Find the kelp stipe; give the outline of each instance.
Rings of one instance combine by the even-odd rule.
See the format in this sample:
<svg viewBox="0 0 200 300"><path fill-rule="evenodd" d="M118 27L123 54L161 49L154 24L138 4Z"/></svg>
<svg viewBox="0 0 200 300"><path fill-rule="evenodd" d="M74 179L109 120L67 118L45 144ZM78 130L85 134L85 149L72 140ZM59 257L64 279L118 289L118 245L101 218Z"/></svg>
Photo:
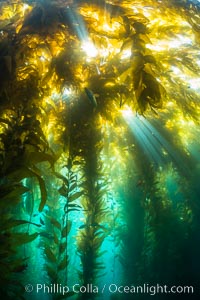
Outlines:
<svg viewBox="0 0 200 300"><path fill-rule="evenodd" d="M70 258L70 254L68 249L68 245L69 241L68 236L72 226L73 220L70 220L69 217L70 212L75 211L79 211L83 208L78 204L74 202L83 194L79 191L77 192L78 187L76 177L72 170L72 163L64 167L66 171L66 175L60 174L56 172L54 175L63 183L58 190L58 193L65 199L62 205L60 201L60 208L56 214L51 212L47 217L46 220L49 224L48 228L45 230L52 232L52 241L51 245L46 238L44 249L44 253L46 258L46 263L45 268L47 271L51 284L59 284L68 285L68 277L70 273L68 269L69 262ZM73 295L73 292L70 292L66 295L62 297L64 298L69 297ZM61 299L61 295L54 295L54 299ZM61 206L62 208L62 214L61 211Z"/></svg>
<svg viewBox="0 0 200 300"><path fill-rule="evenodd" d="M105 219L106 212L103 197L106 192L106 184L104 176L101 169L102 168L101 161L99 161L99 156L101 148L101 136L100 127L96 123L97 121L94 117L87 126L86 134L90 136L83 150L82 155L84 160L83 165L83 184L82 184L84 196L82 202L81 202L85 212L85 223L81 227L77 239L79 253L82 267L79 273L80 279L84 287L90 284L96 285L97 279L101 275L104 265L101 259L101 246L105 237L105 231L103 225L102 225ZM88 299L89 296L93 300L97 295L85 293L85 294L80 295L80 299ZM94 131L95 127L99 129Z"/></svg>

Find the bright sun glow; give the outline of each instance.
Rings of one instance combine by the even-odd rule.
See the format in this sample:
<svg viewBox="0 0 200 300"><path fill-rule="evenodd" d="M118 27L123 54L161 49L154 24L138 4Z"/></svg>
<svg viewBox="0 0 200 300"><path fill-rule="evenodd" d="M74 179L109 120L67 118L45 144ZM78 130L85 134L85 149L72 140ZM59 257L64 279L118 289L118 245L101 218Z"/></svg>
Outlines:
<svg viewBox="0 0 200 300"><path fill-rule="evenodd" d="M68 96L72 94L72 89L70 88L64 88L63 91L63 96Z"/></svg>
<svg viewBox="0 0 200 300"><path fill-rule="evenodd" d="M121 111L123 116L123 117L131 119L129 118L133 117L133 113L132 110L128 107L127 108Z"/></svg>
<svg viewBox="0 0 200 300"><path fill-rule="evenodd" d="M200 90L200 83L199 78L194 78L192 79L191 79L188 81L190 85L190 88L196 90Z"/></svg>
<svg viewBox="0 0 200 300"><path fill-rule="evenodd" d="M98 54L98 52L96 48L93 43L89 41L85 41L84 43L83 41L82 48L89 58L92 58L97 56Z"/></svg>
<svg viewBox="0 0 200 300"><path fill-rule="evenodd" d="M23 14L25 14L26 10L28 10L30 8L28 4L24 3L22 9Z"/></svg>
<svg viewBox="0 0 200 300"><path fill-rule="evenodd" d="M130 58L131 54L132 54L131 49L126 49L128 50L125 50L122 52L121 59L126 59Z"/></svg>
<svg viewBox="0 0 200 300"><path fill-rule="evenodd" d="M177 35L175 39L165 40L160 40L155 44L147 44L146 47L151 50L156 51L163 51L167 49L179 48L185 45L191 45L192 43L192 39L186 36L181 35Z"/></svg>

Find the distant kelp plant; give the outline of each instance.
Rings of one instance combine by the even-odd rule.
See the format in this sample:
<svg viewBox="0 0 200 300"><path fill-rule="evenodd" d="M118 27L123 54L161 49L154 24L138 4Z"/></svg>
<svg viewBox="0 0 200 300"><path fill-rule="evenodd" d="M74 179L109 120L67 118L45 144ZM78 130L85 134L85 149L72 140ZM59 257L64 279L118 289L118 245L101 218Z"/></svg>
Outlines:
<svg viewBox="0 0 200 300"><path fill-rule="evenodd" d="M199 278L199 193L199 108L200 94L199 73L200 69L199 50L200 6L197 0L130 1L80 0L12 0L0 2L0 215L0 248L1 258L0 293L3 299L29 299L30 294L25 293L24 287L28 282L34 286L38 283L49 285L57 284L70 286L74 284L104 286L105 283L141 284L145 282L178 285L185 284L197 287ZM74 293L72 288L68 294L53 293L45 296L54 299L94 299L100 295L92 292ZM107 292L102 299L126 299L134 295L111 295ZM33 291L33 299L44 296Z"/></svg>

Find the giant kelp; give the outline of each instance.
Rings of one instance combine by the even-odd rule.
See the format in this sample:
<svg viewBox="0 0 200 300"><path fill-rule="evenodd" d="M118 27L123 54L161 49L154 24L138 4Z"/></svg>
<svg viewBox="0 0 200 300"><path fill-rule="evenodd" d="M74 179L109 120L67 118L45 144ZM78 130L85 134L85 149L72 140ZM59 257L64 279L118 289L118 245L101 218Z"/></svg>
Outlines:
<svg viewBox="0 0 200 300"><path fill-rule="evenodd" d="M95 283L100 271L104 268L104 265L100 259L101 255L101 245L105 236L105 230L103 225L105 221L106 209L104 202L103 197L106 192L106 185L105 176L101 172L102 165L101 161L98 161L98 157L101 149L101 138L100 134L96 129L94 133L94 128L98 129L98 123L94 124L97 122L94 118L89 125L85 133L89 135L89 136L83 150L82 155L84 159L83 171L84 177L82 186L84 191L84 198L82 202L83 207L86 213L85 223L80 227L80 231L78 235L78 251L81 259L82 269L80 272L80 278L83 285L86 286L89 281ZM87 293L81 296L81 298L86 299L88 298Z"/></svg>
<svg viewBox="0 0 200 300"><path fill-rule="evenodd" d="M199 173L198 143L199 109L199 5L197 1L152 0L144 1L61 1L30 1L0 1L0 184L1 202L0 207L2 216L0 224L2 242L0 248L2 256L1 292L6 299L22 298L25 274L31 276L31 259L24 254L31 252L30 242L42 258L41 266L49 283L71 284L69 275L72 270L73 257L77 263L72 275L84 285L88 283L102 283L105 275L102 270L107 270L124 283L133 281L139 284L143 281L170 283L187 283L186 269L193 274L189 283L197 283L199 272L194 266L194 259L198 259L197 252L198 246L199 205L197 200L199 193L198 179ZM115 270L106 268L102 261L106 255L104 248L109 242L113 244ZM191 251L190 246L197 242L196 250ZM88 293L77 296L87 299ZM121 266L124 271L116 275ZM16 274L21 274L16 282Z"/></svg>

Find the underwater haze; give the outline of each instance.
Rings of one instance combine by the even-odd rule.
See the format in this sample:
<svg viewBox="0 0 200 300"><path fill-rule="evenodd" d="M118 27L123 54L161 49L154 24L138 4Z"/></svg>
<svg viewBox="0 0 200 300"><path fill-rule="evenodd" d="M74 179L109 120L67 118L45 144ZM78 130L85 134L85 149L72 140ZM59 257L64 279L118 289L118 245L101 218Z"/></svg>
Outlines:
<svg viewBox="0 0 200 300"><path fill-rule="evenodd" d="M200 138L200 1L182 0L0 0L0 298L4 300L53 300L68 299L72 300L183 299L197 299L200 293Z"/></svg>

